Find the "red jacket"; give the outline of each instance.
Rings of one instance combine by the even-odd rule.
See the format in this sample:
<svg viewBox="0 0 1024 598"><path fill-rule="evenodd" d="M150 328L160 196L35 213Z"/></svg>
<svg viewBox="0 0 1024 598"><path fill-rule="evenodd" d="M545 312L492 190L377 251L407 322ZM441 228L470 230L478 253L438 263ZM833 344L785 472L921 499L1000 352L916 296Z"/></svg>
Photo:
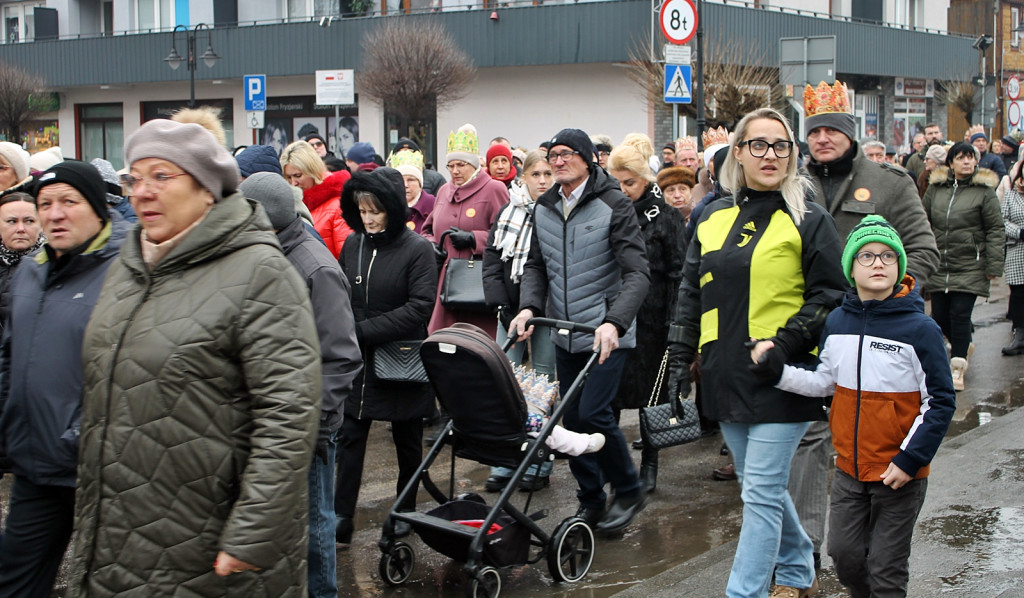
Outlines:
<svg viewBox="0 0 1024 598"><path fill-rule="evenodd" d="M303 201L309 209L313 218L314 227L336 259L339 256L345 240L352 232L351 228L347 225L342 217L340 203L340 196L345 183L351 178L351 174L347 171L342 170L331 174L320 184L305 190L303 194Z"/></svg>

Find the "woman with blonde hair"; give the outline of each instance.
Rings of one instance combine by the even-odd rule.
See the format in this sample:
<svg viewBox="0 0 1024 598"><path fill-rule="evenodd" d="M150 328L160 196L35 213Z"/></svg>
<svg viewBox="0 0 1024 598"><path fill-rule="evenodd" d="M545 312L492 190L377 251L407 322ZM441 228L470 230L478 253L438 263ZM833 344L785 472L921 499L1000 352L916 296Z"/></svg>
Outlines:
<svg viewBox="0 0 1024 598"><path fill-rule="evenodd" d="M618 180L623 193L632 201L646 247L650 273L650 289L636 316L637 347L627 355L617 396L613 403L617 412L622 409L637 409L648 404L658 375L666 345L668 326L666 316L674 307L685 255L685 220L680 212L665 203L648 161L655 151L648 137L641 134L630 134L621 145L613 149L608 159L608 173ZM643 491L649 493L655 491L658 466L658 451L649 445L641 427L642 456L639 474ZM667 387L663 386L654 403L660 404L668 401Z"/></svg>
<svg viewBox="0 0 1024 598"><path fill-rule="evenodd" d="M312 146L307 141L297 141L288 145L282 153L280 158L283 174L290 184L301 189L303 193L303 201L309 209L313 217L315 229L335 257L339 256L345 240L351 234L352 230L341 216L340 198L344 185L352 176L346 169L333 173L328 171L323 161Z"/></svg>
<svg viewBox="0 0 1024 598"><path fill-rule="evenodd" d="M730 598L762 598L768 594L773 571L777 585L771 596L809 597L817 591L811 541L802 528L787 487L792 457L811 421L824 420L823 402L775 389L785 362L810 362L829 311L838 305L847 286L840 264L842 248L836 229L825 209L808 200L809 182L797 174L795 139L786 118L768 107L748 114L739 123L720 174L721 187L730 195L714 201L702 212L689 247L669 338L670 391L686 396L691 390L690 365L700 351L705 415L717 422L732 454L744 504L740 536L726 592ZM750 348L768 339L775 344L758 362L752 362Z"/></svg>

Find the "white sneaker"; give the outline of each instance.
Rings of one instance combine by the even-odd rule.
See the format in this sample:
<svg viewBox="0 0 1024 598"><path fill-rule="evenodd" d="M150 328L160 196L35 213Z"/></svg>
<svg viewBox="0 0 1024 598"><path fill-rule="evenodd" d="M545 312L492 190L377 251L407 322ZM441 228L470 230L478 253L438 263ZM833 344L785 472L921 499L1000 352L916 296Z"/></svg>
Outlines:
<svg viewBox="0 0 1024 598"><path fill-rule="evenodd" d="M953 357L950 362L951 371L953 382L954 390L959 391L965 390L964 376L968 367L968 363L965 358L957 357Z"/></svg>
<svg viewBox="0 0 1024 598"><path fill-rule="evenodd" d="M589 434L588 444L586 448L581 454L595 453L601 450L605 444L605 438L603 434L599 433Z"/></svg>

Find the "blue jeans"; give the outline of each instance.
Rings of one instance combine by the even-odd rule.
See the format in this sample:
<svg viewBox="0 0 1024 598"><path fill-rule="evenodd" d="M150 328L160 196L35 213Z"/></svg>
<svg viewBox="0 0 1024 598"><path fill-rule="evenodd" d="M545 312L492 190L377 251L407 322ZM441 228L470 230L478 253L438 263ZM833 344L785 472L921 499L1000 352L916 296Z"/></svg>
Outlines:
<svg viewBox="0 0 1024 598"><path fill-rule="evenodd" d="M582 506L594 509L605 509L607 496L603 488L605 482L609 482L617 498L628 498L640 491L640 482L624 437L615 418L611 403L617 392L627 349L619 349L612 352L604 364L595 365L586 381L579 398L566 409L562 424L569 430L582 433L602 433L606 440L604 448L597 452L570 458L570 468L579 486L577 497ZM563 397L586 364L592 353L570 353L556 346L556 363L561 393Z"/></svg>
<svg viewBox="0 0 1024 598"><path fill-rule="evenodd" d="M308 594L310 598L338 598L337 577L337 559L335 541L336 516L334 510L334 470L336 445L333 438L328 442L328 457L326 465L319 456L314 455L308 474L309 514L308 575Z"/></svg>
<svg viewBox="0 0 1024 598"><path fill-rule="evenodd" d="M531 366L537 372L553 378L555 373L555 363L554 346L547 328L542 329L538 327L537 332L529 339L531 354ZM506 354L513 364L521 364L525 350L525 343L521 342L512 346ZM514 472L513 469L502 467L492 467L489 475L497 477L511 477ZM497 329L496 343L503 347L507 339L507 331L503 324L499 321ZM540 465L540 476L545 478L550 476L553 466L553 462L547 461ZM537 466L531 466L526 473L527 478L537 476Z"/></svg>
<svg viewBox="0 0 1024 598"><path fill-rule="evenodd" d="M739 541L726 591L729 598L764 598L768 593L773 571L778 585L800 588L810 588L814 579L812 543L803 529L787 487L792 459L799 443L809 426L809 422L746 424L721 422L721 431L733 457L737 475L742 486L743 516Z"/></svg>

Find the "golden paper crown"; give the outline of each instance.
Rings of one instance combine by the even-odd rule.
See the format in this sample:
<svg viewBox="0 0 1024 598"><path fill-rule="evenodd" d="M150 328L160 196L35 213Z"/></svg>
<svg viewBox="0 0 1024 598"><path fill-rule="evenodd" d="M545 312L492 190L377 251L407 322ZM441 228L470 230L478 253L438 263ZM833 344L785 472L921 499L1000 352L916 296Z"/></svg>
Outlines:
<svg viewBox="0 0 1024 598"><path fill-rule="evenodd" d="M695 137L681 137L676 140L675 144L675 148L677 153L681 151L688 150L697 151L697 143Z"/></svg>
<svg viewBox="0 0 1024 598"><path fill-rule="evenodd" d="M713 128L703 133L702 134L702 139L703 147L707 148L714 145L725 144L729 144L729 133L723 126L719 126L717 129Z"/></svg>
<svg viewBox="0 0 1024 598"><path fill-rule="evenodd" d="M476 128L469 124L461 126L458 131L450 133L447 142L447 153L467 153L475 155L479 155L479 143Z"/></svg>
<svg viewBox="0 0 1024 598"><path fill-rule="evenodd" d="M404 150L393 154L389 157L388 164L393 168L397 168L400 166L412 166L422 171L424 168L424 160L423 155L420 151Z"/></svg>
<svg viewBox="0 0 1024 598"><path fill-rule="evenodd" d="M846 85L837 80L834 85L830 86L823 81L815 89L807 84L804 93L805 118L820 114L841 113L852 114Z"/></svg>

